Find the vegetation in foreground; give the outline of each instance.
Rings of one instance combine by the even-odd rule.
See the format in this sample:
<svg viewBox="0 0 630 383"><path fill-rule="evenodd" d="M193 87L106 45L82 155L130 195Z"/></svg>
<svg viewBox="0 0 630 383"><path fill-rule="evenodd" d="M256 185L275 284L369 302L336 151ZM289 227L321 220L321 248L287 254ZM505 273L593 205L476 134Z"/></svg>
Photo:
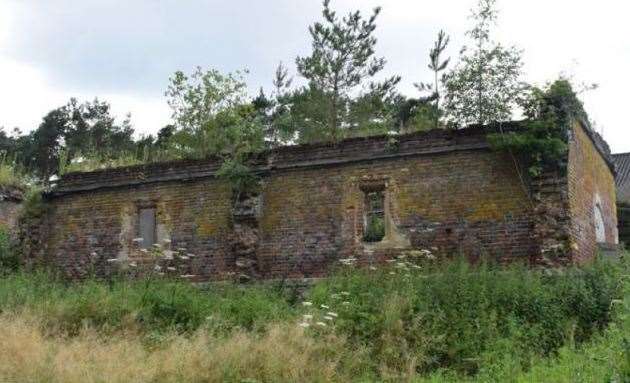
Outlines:
<svg viewBox="0 0 630 383"><path fill-rule="evenodd" d="M488 264L472 267L463 261L444 265L399 259L384 268L359 270L345 265L334 277L316 284L304 293L276 284L245 287L223 282L202 288L171 280L139 281L118 280L102 281L92 279L71 285L44 273L12 273L0 278L0 380L28 382L268 382L389 381L438 382L448 381L583 382L626 382L630 380L630 283L627 262L610 263L599 261L591 265L559 271L538 271L519 266L504 268Z"/></svg>

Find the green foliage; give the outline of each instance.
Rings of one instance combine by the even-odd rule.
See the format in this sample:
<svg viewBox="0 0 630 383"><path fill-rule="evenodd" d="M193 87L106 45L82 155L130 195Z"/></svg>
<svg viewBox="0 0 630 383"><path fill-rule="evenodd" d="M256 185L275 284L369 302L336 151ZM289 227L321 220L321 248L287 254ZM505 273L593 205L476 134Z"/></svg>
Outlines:
<svg viewBox="0 0 630 383"><path fill-rule="evenodd" d="M0 275L4 274L8 272L12 272L16 271L19 267L19 259L17 255L13 250L11 244L11 240L8 228L4 227L0 227Z"/></svg>
<svg viewBox="0 0 630 383"><path fill-rule="evenodd" d="M543 89L533 88L528 98L525 99L524 108L528 120L524 122L524 127L516 131L490 134L487 139L495 149L507 151L519 156L524 162L531 176L539 175L546 165L554 164L564 166L564 158L568 149L567 142L572 120L579 119L588 123L588 118L569 81L565 79L560 79Z"/></svg>
<svg viewBox="0 0 630 383"><path fill-rule="evenodd" d="M290 320L294 315L294 310L279 292L269 287L245 288L227 283L210 285L207 289L197 288L188 283L161 279L152 281L147 292L145 281L114 280L109 283L92 279L70 285L45 272L11 274L0 278L0 312L26 310L43 316L49 329L75 334L86 326L92 326L101 331L120 331L133 326L146 334L171 331L191 332L202 327L218 334L225 334L233 329L260 330L267 324L275 321Z"/></svg>
<svg viewBox="0 0 630 383"><path fill-rule="evenodd" d="M235 192L252 192L257 191L259 183L259 179L251 170L251 169L240 161L227 158L229 159L224 160L221 166L217 172L217 176L227 180Z"/></svg>
<svg viewBox="0 0 630 383"><path fill-rule="evenodd" d="M30 181L29 177L20 170L20 166L15 163L10 163L4 158L0 160L0 186L9 187L15 187L21 189L25 188Z"/></svg>
<svg viewBox="0 0 630 383"><path fill-rule="evenodd" d="M434 46L431 50L429 56L430 61L428 67L434 73L434 80L433 84L429 83L423 83L413 84L421 91L427 91L431 92L435 100L434 107L434 111L432 118L433 123L432 128L440 128L440 119L442 112L440 109L440 98L441 96L439 87L440 81L445 82L445 77L440 78L440 73L446 70L451 58L442 59L442 56L450 41L450 37L442 30L440 30L437 39L434 44Z"/></svg>
<svg viewBox="0 0 630 383"><path fill-rule="evenodd" d="M203 71L198 67L189 77L181 72L176 72L166 93L169 99L177 129L169 139L173 149L180 153L181 157L205 158L209 156L219 156L223 161L220 174L226 176L233 186L237 188L251 185L253 176L247 168L246 161L248 156L264 148L264 126L260 114L252 104L246 101L246 85L240 73L223 75L216 70Z"/></svg>
<svg viewBox="0 0 630 383"><path fill-rule="evenodd" d="M365 231L364 235L363 240L367 242L377 242L383 239L385 232L385 226L383 217L379 216L371 216L368 220Z"/></svg>
<svg viewBox="0 0 630 383"><path fill-rule="evenodd" d="M496 7L496 0L479 0L477 9L473 11L472 18L476 23L467 33L474 45L473 50L464 45L461 54L460 61L444 78L446 89L445 101L444 106L451 123L457 125L465 125L473 123L483 124L502 121L510 119L514 108L523 94L525 86L520 79L522 72L521 52L514 47L506 48L491 39L491 26L496 23L497 14Z"/></svg>
<svg viewBox="0 0 630 383"><path fill-rule="evenodd" d="M371 79L385 67L386 59L374 57L376 40L373 33L376 28L376 20L380 12L380 8L375 8L372 15L365 20L359 11L352 12L341 18L329 7L331 1L323 0L323 22L316 22L309 29L312 40L312 52L310 56L296 58L298 72L309 81L309 88L303 89L302 95L316 96L312 102L319 112L305 116L304 120L316 122L318 130L323 130L322 136L336 141L344 137L345 133L341 130L348 127L352 105L351 92L367 80ZM371 82L365 96L359 96L358 102L369 102L374 106L373 100L368 100L377 97L383 97L391 91L399 81L401 77L395 76L380 83ZM360 107L355 107L353 114L356 122L358 110L366 111ZM358 117L359 121L366 118L378 119L371 113L375 110L369 109L371 117ZM322 110L319 106L325 106Z"/></svg>
<svg viewBox="0 0 630 383"><path fill-rule="evenodd" d="M413 262L400 258L391 269L343 273L314 287L311 296L314 307L325 305L327 311L335 311L338 315L334 322L335 331L345 336L358 347L369 347L375 368L395 375L412 368L422 373L446 370L466 375L475 374L493 367L508 353L512 359L513 367L519 371L526 371L534 360L555 355L562 347L585 342L604 328L612 319L611 303L619 294L619 269L611 264L597 262L592 266L568 269L562 272L548 274L516 265L506 269L485 263L472 268L465 260L442 266Z"/></svg>
<svg viewBox="0 0 630 383"><path fill-rule="evenodd" d="M40 217L45 211L48 206L44 203L42 194L43 190L38 187L33 187L28 189L22 202L21 217L27 219Z"/></svg>
<svg viewBox="0 0 630 383"><path fill-rule="evenodd" d="M438 264L428 251L418 251L399 258L389 267L359 271L347 265L332 277L319 282L305 292L308 301L295 308L290 290L271 285L241 286L230 283L215 283L203 288L171 279L156 279L152 281L115 279L107 282L94 279L69 284L45 272L15 273L0 276L0 311L4 313L24 313L41 318L44 332L74 339L90 329L105 337L121 334L138 334L144 338L148 349L161 349L175 333L193 338L201 329L223 339L239 338L245 332L261 336L279 323L289 327L310 324L300 336L306 336L310 344L324 346L332 339L345 340L333 347L322 347L330 358L345 360L359 351L362 356L360 364L340 365L344 376L352 376L359 381L478 382L514 381L525 382L623 381L630 376L628 337L630 330L630 280L627 259L616 263L597 261L590 265L555 271L533 270L525 266L514 265L506 268L486 263L471 267L466 261ZM264 352L275 354L281 350L269 349Z"/></svg>

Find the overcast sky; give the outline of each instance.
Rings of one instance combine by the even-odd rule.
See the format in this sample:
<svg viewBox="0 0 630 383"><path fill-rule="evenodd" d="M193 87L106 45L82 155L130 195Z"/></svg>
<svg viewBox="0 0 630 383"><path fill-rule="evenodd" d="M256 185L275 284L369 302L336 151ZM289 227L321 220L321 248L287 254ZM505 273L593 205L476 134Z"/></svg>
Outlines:
<svg viewBox="0 0 630 383"><path fill-rule="evenodd" d="M171 119L164 95L170 74L177 70L191 71L197 65L227 71L249 68L248 83L252 94L261 86L269 89L274 68L282 60L295 75L295 57L309 52L308 25L320 17L320 0L230 0L0 0L0 125L9 130L16 126L27 132L36 127L45 113L66 103L71 96L86 100L98 97L111 103L115 114L121 118L129 111L137 133L154 133ZM630 151L630 123L626 113L630 81L630 0L527 0L499 0L500 15L497 37L503 43L515 45L524 50L526 80L538 84L557 78L560 73L574 77L577 82L598 83L599 89L582 95L588 112L615 152ZM332 0L332 7L342 12L357 8L367 12L377 4L383 7L376 33L378 40L377 53L387 58L386 74L398 73L404 78L399 89L410 96L416 95L412 83L432 78L426 67L428 52L439 29L445 29L451 36L450 55L454 57L465 40L463 34L470 23L468 17L476 0Z"/></svg>

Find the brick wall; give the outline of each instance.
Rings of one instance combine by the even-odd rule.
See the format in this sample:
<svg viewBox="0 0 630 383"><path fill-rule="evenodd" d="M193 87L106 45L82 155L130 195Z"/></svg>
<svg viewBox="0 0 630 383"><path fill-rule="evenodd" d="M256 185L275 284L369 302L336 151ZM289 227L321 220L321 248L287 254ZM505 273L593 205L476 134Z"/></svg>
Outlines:
<svg viewBox="0 0 630 383"><path fill-rule="evenodd" d="M518 176L512 159L508 155L491 151L485 141L486 130L473 128L460 131L440 131L402 136L394 142L386 137L350 139L336 145L319 144L277 149L254 158L254 166L263 179L254 230L245 230L245 242L255 240L253 256L257 275L264 277L315 277L323 275L342 258L356 257L360 263L380 262L393 255L416 249L428 249L438 256L467 255L472 260L486 255L504 261L517 258L537 262L544 238L554 232L555 219L542 225L536 201ZM234 254L234 227L231 192L227 184L213 176L219 162L211 160L187 161L67 175L47 198L48 209L38 228L37 245L31 245L31 256L56 265L71 277L79 278L90 272L105 274L114 271L116 265L107 259L134 259L139 253L133 240L138 234L138 208L153 205L157 212L157 236L159 241L195 254L190 272L203 278L221 278L238 271L236 265L241 262ZM386 235L381 242L367 243L362 240L365 209L364 190L376 185L385 189ZM565 183L560 180L543 198L561 201ZM537 190L548 188L542 180ZM599 193L606 202L608 195L603 191ZM572 170L573 180L579 169ZM588 154L588 144L581 149ZM249 255L247 246L241 252ZM562 205L555 206L564 213Z"/></svg>
<svg viewBox="0 0 630 383"><path fill-rule="evenodd" d="M568 192L571 221L570 233L573 245L573 256L576 261L584 261L593 257L597 252L599 242L608 246L615 245L618 241L614 174L611 170L609 161L605 156L607 148L598 149L596 145L599 139L589 128L585 128L583 124L575 122L569 142L568 177ZM596 222L600 213L603 237L598 241L596 231Z"/></svg>

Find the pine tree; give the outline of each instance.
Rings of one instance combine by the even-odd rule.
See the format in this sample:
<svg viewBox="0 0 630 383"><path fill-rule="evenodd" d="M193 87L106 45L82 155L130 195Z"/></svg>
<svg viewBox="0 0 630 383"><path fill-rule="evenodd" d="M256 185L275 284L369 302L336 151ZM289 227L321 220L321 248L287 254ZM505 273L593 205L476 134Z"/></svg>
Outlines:
<svg viewBox="0 0 630 383"><path fill-rule="evenodd" d="M439 85L441 80L439 74L446 69L450 61L450 57L442 61L442 55L450 42L450 38L443 30L439 30L438 37L434 44L434 46L431 50L429 56L430 60L428 66L431 71L433 71L434 77L434 83L423 83L413 84L421 91L428 91L432 93L431 98L434 98L434 128L439 128L440 110L440 92Z"/></svg>
<svg viewBox="0 0 630 383"><path fill-rule="evenodd" d="M353 90L382 70L386 62L384 58L375 57L375 46L377 41L373 34L376 28L376 20L382 8L375 8L370 18L364 19L359 11L352 12L341 18L331 9L329 0L323 0L323 22L317 22L308 28L312 39L312 54L307 57L298 57L296 61L299 73L309 81L309 92L325 98L328 104L325 115L326 121L319 122L326 128L325 136L333 140L342 138L342 129L346 120ZM385 87L392 88L399 81L399 77L393 77L373 89ZM318 102L322 100L319 96Z"/></svg>

